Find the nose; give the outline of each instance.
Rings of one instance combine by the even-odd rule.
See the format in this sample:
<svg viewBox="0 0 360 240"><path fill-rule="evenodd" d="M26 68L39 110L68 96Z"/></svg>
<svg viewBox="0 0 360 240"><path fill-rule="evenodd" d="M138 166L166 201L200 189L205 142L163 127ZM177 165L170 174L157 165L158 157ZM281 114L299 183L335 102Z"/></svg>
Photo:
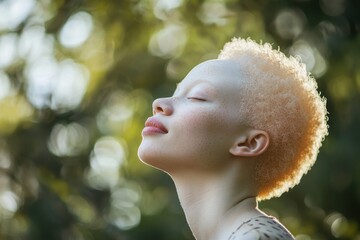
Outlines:
<svg viewBox="0 0 360 240"><path fill-rule="evenodd" d="M171 115L173 111L173 107L172 106L169 98L159 98L155 100L154 101L152 105L153 109L153 113L154 115L156 114Z"/></svg>

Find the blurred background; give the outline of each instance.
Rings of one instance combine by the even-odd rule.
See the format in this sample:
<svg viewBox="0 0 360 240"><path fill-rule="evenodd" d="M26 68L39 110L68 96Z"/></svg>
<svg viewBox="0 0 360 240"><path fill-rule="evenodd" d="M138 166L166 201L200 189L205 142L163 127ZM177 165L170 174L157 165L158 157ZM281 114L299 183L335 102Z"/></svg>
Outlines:
<svg viewBox="0 0 360 240"><path fill-rule="evenodd" d="M187 226L170 177L140 163L136 153L145 119L151 114L151 103L154 98L171 95L176 85L191 68L202 61L216 57L223 45L233 37L250 37L257 41L270 42L288 55L299 56L318 82L319 90L328 100L330 134L324 143L316 163L300 184L280 198L262 202L261 207L269 214L276 216L293 232L297 240L360 239L360 2L356 0L117 0L0 0L0 239L14 239L91 240L99 239L134 240L146 239L169 240L194 240Z"/></svg>

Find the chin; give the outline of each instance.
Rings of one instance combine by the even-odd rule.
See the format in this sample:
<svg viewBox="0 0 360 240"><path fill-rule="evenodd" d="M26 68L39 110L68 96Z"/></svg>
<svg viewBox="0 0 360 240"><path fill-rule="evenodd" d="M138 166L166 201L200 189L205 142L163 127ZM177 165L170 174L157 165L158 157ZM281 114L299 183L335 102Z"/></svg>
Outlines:
<svg viewBox="0 0 360 240"><path fill-rule="evenodd" d="M138 153L138 157L143 163L147 163L147 159L149 158L148 154L149 155L148 151L145 150L147 149L144 149L143 145L140 145L138 149L137 155Z"/></svg>
<svg viewBox="0 0 360 240"><path fill-rule="evenodd" d="M171 174L178 166L179 165L170 160L172 159L162 157L162 155L157 153L152 149L152 151L145 151L145 149L140 147L138 150L138 156L139 158L144 164L161 171L171 176Z"/></svg>
<svg viewBox="0 0 360 240"><path fill-rule="evenodd" d="M160 157L158 153L157 155L154 148L150 146L151 147L145 147L144 145L140 145L138 151L138 156L141 161L141 162L152 167L160 169L160 161L161 157Z"/></svg>

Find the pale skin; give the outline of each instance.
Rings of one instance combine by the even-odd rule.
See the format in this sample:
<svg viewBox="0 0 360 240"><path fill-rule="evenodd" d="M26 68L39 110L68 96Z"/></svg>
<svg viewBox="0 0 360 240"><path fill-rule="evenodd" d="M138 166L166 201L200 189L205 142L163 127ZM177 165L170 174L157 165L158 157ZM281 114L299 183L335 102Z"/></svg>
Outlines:
<svg viewBox="0 0 360 240"><path fill-rule="evenodd" d="M269 135L264 131L247 126L244 122L241 113L236 105L241 101L241 97L238 93L240 88L246 84L246 77L241 74L241 67L231 60L210 60L195 67L178 86L172 97L155 100L153 104L154 115L148 120L142 134L143 140L139 148L139 156L142 161L169 174L174 181L180 201L189 225L194 235L197 240L213 240L228 239L232 232L243 222L251 218L266 215L257 208L257 187L254 180L254 167L258 157L265 152L270 142Z"/></svg>

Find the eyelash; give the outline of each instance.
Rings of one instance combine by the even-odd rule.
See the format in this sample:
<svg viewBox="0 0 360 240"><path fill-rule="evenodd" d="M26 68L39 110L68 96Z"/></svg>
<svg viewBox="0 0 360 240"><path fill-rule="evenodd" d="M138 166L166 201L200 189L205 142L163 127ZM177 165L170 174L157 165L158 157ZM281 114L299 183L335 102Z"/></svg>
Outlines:
<svg viewBox="0 0 360 240"><path fill-rule="evenodd" d="M201 101L206 101L206 100L202 98L192 97L188 97L186 98L190 100Z"/></svg>

